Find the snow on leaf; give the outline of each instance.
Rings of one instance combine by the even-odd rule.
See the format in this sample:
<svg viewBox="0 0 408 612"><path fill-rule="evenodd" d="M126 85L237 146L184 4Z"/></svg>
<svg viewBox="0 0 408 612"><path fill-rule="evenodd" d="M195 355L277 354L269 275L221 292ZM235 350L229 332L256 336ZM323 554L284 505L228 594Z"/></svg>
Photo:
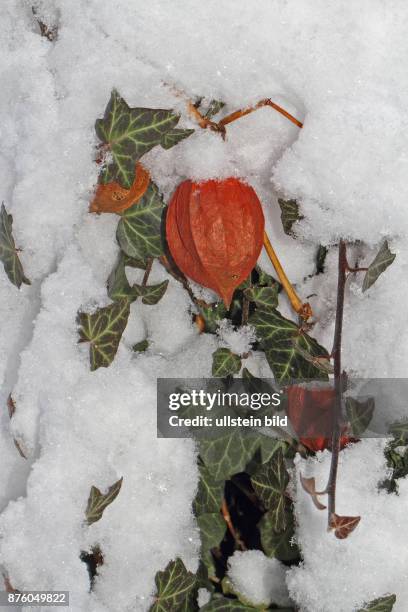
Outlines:
<svg viewBox="0 0 408 612"><path fill-rule="evenodd" d="M115 357L121 337L126 326L130 310L129 299L122 299L108 306L97 309L94 313L79 312L78 317L80 342L90 342L90 358L91 372L100 367L108 367Z"/></svg>
<svg viewBox="0 0 408 612"><path fill-rule="evenodd" d="M278 305L278 292L279 286L276 282L273 286L269 287L251 287L244 290L245 297L250 301L255 303L258 308L263 310L267 310L270 308L276 308Z"/></svg>
<svg viewBox="0 0 408 612"><path fill-rule="evenodd" d="M408 421L402 421L391 424L389 428L389 433L394 436L394 440L396 444L400 445L404 445L408 443Z"/></svg>
<svg viewBox="0 0 408 612"><path fill-rule="evenodd" d="M13 219L12 215L7 213L4 204L2 204L0 214L0 261L3 263L4 269L11 283L20 288L22 283L29 285L31 284L29 280L24 274L23 268L18 256L18 254L12 233L12 227Z"/></svg>
<svg viewBox="0 0 408 612"><path fill-rule="evenodd" d="M356 517L340 516L336 514L332 514L330 521L330 528L335 530L335 536L339 539L346 539L350 534L357 526L361 519L360 515Z"/></svg>
<svg viewBox="0 0 408 612"><path fill-rule="evenodd" d="M205 118L210 119L220 112L225 105L225 103L224 102L219 100L214 99L210 101L208 108L204 116Z"/></svg>
<svg viewBox="0 0 408 612"><path fill-rule="evenodd" d="M299 214L299 206L296 200L285 200L279 197L278 202L281 209L281 219L283 228L285 233L292 236L292 227L295 222L303 219L303 216Z"/></svg>
<svg viewBox="0 0 408 612"><path fill-rule="evenodd" d="M108 147L113 159L103 170L101 176L101 183L117 182L123 187L130 190L135 176L135 164L141 157L155 146L160 144L165 134L177 125L179 118L172 110L139 108L131 108L117 92L113 90L103 118L96 121L95 128L98 138Z"/></svg>
<svg viewBox="0 0 408 612"><path fill-rule="evenodd" d="M385 241L377 254L375 258L369 266L364 278L362 288L363 292L367 290L375 283L378 278L393 262L396 256L389 249L387 241Z"/></svg>
<svg viewBox="0 0 408 612"><path fill-rule="evenodd" d="M307 334L292 321L283 317L275 308L264 311L258 309L250 318L250 322L254 327L264 349L267 360L277 380L282 381L292 379L316 379L327 380L327 373L304 357L298 349L306 351L310 356L329 359L328 352L313 338Z"/></svg>
<svg viewBox="0 0 408 612"><path fill-rule="evenodd" d="M161 226L162 214L165 207L163 200L156 185L151 182L147 190L141 199L135 204L123 212L117 228L117 240L123 252L130 257L140 261L145 262L150 257L158 257L162 255L163 251L161 235Z"/></svg>
<svg viewBox="0 0 408 612"><path fill-rule="evenodd" d="M255 492L264 505L269 511L270 519L273 523L275 531L280 532L286 530L285 497L285 492L289 482L289 475L286 468L282 450L278 449L277 451L266 464L261 465L259 469L251 478L251 482Z"/></svg>
<svg viewBox="0 0 408 612"><path fill-rule="evenodd" d="M217 377L225 377L233 374L237 374L241 368L241 360L239 356L233 353L230 349L226 348L218 348L213 354L212 372L212 376Z"/></svg>
<svg viewBox="0 0 408 612"><path fill-rule="evenodd" d="M100 520L106 507L112 503L118 495L122 485L123 478L121 478L116 482L110 486L104 495L97 487L93 486L91 488L86 511L86 515L87 523L90 525Z"/></svg>
<svg viewBox="0 0 408 612"><path fill-rule="evenodd" d="M180 129L174 128L165 133L160 144L166 150L171 148L177 144L181 141L193 134L195 130L193 129Z"/></svg>
<svg viewBox="0 0 408 612"><path fill-rule="evenodd" d="M385 596L374 600L367 604L356 612L391 612L396 601L396 594Z"/></svg>
<svg viewBox="0 0 408 612"><path fill-rule="evenodd" d="M375 400L371 397L364 401L358 401L351 397L347 397L345 402L346 406L346 412L348 420L349 420L352 433L356 436L360 436L367 428L372 419L375 406Z"/></svg>
<svg viewBox="0 0 408 612"><path fill-rule="evenodd" d="M200 440L200 455L205 465L215 480L225 480L237 473L244 471L246 464L251 458L259 444L259 436L244 435L239 429L234 429L233 433L229 433L213 438Z"/></svg>
<svg viewBox="0 0 408 612"><path fill-rule="evenodd" d="M203 331L210 333L216 333L218 326L219 321L226 317L227 310L222 302L216 302L216 303L205 305L198 304L198 310L204 321L204 327Z"/></svg>
<svg viewBox="0 0 408 612"><path fill-rule="evenodd" d="M200 609L201 612L231 612L254 611L256 608L244 604L235 599L226 598L217 594L218 595L214 595L210 602L209 602Z"/></svg>
<svg viewBox="0 0 408 612"><path fill-rule="evenodd" d="M193 611L197 609L195 602L195 591L197 584L196 576L187 570L182 560L179 558L169 563L164 571L157 572L155 579L157 592L155 596L155 601L148 612L173 612L177 610Z"/></svg>

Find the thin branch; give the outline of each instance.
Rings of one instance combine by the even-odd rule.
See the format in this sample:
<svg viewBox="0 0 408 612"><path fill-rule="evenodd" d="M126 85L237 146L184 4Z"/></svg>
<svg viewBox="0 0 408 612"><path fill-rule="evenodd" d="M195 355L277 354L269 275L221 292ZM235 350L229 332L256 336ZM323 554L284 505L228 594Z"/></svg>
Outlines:
<svg viewBox="0 0 408 612"><path fill-rule="evenodd" d="M241 540L232 522L228 507L225 498L223 500L221 509L222 515L233 538L238 548L243 551L247 550L245 543Z"/></svg>
<svg viewBox="0 0 408 612"><path fill-rule="evenodd" d="M153 262L153 258L148 258L146 267L142 281L142 285L144 288L147 284L152 268Z"/></svg>
<svg viewBox="0 0 408 612"><path fill-rule="evenodd" d="M303 123L301 122L283 108L275 103L271 99L267 98L260 101L254 106L243 109L238 110L228 115L218 122L218 126L224 126L259 109L263 107L268 107L272 108L281 114L298 127L301 128L303 127Z"/></svg>
<svg viewBox="0 0 408 612"><path fill-rule="evenodd" d="M328 527L332 528L332 518L336 510L336 488L338 465L340 446L341 426L342 404L343 382L341 363L341 351L343 320L345 287L348 265L346 244L342 239L339 244L337 298L335 326L333 352L335 400L333 418L333 425L331 449L331 463L328 484L326 489L328 494Z"/></svg>

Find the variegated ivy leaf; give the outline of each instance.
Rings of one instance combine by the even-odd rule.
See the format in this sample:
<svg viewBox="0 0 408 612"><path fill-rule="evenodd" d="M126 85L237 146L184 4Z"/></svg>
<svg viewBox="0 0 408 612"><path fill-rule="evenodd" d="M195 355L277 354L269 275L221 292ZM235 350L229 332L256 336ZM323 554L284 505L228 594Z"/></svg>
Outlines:
<svg viewBox="0 0 408 612"><path fill-rule="evenodd" d="M96 121L95 127L97 136L108 149L112 157L112 161L103 169L101 176L102 183L106 183L116 181L125 188L129 189L133 183L135 175L135 164L141 157L155 146L161 144L165 134L177 125L179 118L172 110L140 108L130 108L117 91L113 90L103 118Z"/></svg>
<svg viewBox="0 0 408 612"><path fill-rule="evenodd" d="M163 200L156 185L151 182L143 197L131 207L123 211L117 229L117 240L123 252L130 257L142 262L146 262L148 258L161 256L163 252L161 233L161 223L163 211L165 207Z"/></svg>
<svg viewBox="0 0 408 612"><path fill-rule="evenodd" d="M289 475L286 468L282 451L280 448L266 464L261 465L257 472L251 478L251 482L255 492L264 505L270 512L270 518L273 522L273 527L275 531L280 532L286 530L286 515L285 511L286 505L286 501L285 492L289 482Z"/></svg>
<svg viewBox="0 0 408 612"><path fill-rule="evenodd" d="M93 313L80 312L78 315L80 342L90 342L90 358L91 372L100 367L108 367L115 357L119 344L122 335L127 323L130 310L130 303L128 299L123 299L107 306L98 309Z"/></svg>
<svg viewBox="0 0 408 612"><path fill-rule="evenodd" d="M241 367L241 358L237 355L233 353L230 349L226 348L218 348L213 354L212 372L212 376L222 378L231 375L236 374L240 371Z"/></svg>
<svg viewBox="0 0 408 612"><path fill-rule="evenodd" d="M167 150L171 148L177 144L181 141L193 134L195 130L193 129L180 129L174 128L165 133L160 143L162 147Z"/></svg>
<svg viewBox="0 0 408 612"><path fill-rule="evenodd" d="M204 465L199 465L199 475L198 490L193 504L193 508L196 516L209 513L219 513L221 508L225 484L224 480L215 480L215 479Z"/></svg>
<svg viewBox="0 0 408 612"><path fill-rule="evenodd" d="M276 282L273 286L269 287L251 287L244 290L245 297L250 301L255 303L258 308L266 310L270 308L276 308L278 304L278 292L279 286Z"/></svg>
<svg viewBox="0 0 408 612"><path fill-rule="evenodd" d="M201 315L204 321L205 326L203 331L210 333L216 333L218 326L220 320L226 317L227 310L223 302L217 302L212 304L204 306L205 305L198 305L199 314Z"/></svg>
<svg viewBox="0 0 408 612"><path fill-rule="evenodd" d="M389 428L389 433L394 436L394 443L397 445L404 445L408 444L408 420L404 420L406 421L401 421L393 423Z"/></svg>
<svg viewBox="0 0 408 612"><path fill-rule="evenodd" d="M396 601L396 594L391 594L393 595L388 595L374 600L367 604L362 608L357 611L360 612L391 612Z"/></svg>
<svg viewBox="0 0 408 612"><path fill-rule="evenodd" d="M255 608L251 606L242 603L237 599L233 599L224 597L216 593L209 602L200 608L200 612L254 612Z"/></svg>
<svg viewBox="0 0 408 612"><path fill-rule="evenodd" d="M205 114L205 118L210 119L220 112L225 105L225 103L224 102L219 100L214 99L212 100L211 100L207 110Z"/></svg>
<svg viewBox="0 0 408 612"><path fill-rule="evenodd" d="M375 400L371 397L364 401L358 401L350 396L345 399L347 417L350 423L351 432L358 437L366 430L372 419L375 406Z"/></svg>
<svg viewBox="0 0 408 612"><path fill-rule="evenodd" d="M154 305L162 298L166 291L169 281L166 280L156 285L141 285L135 284L130 286L126 275L125 266L125 258L121 252L118 262L116 266L110 275L107 282L108 294L111 299L115 301L123 299L127 299L131 302L141 296L143 304Z"/></svg>
<svg viewBox="0 0 408 612"><path fill-rule="evenodd" d="M292 379L316 379L327 380L329 375L320 368L315 366L309 359L305 358L301 351L305 351L312 357L329 359L329 354L316 340L307 334L292 321L283 317L275 308L264 311L258 309L250 318L250 322L255 328L257 335L265 352L266 357L277 381L284 381Z"/></svg>
<svg viewBox="0 0 408 612"><path fill-rule="evenodd" d="M199 606L195 603L196 591L198 585L196 576L187 570L180 558L169 563L164 571L158 571L155 577L156 589L156 594L154 598L154 602L149 611L150 612L174 612L179 610L184 612L197 610Z"/></svg>
<svg viewBox="0 0 408 612"><path fill-rule="evenodd" d="M369 266L365 275L362 288L363 292L370 288L374 284L378 278L393 262L396 256L396 255L391 252L388 246L388 242L386 240L377 254L375 258Z"/></svg>
<svg viewBox="0 0 408 612"><path fill-rule="evenodd" d="M157 304L164 295L167 289L169 281L167 280L155 285L146 285L148 286L136 285L136 284L132 286L132 291L135 296L142 298L142 303L149 305L153 305Z"/></svg>
<svg viewBox="0 0 408 612"><path fill-rule="evenodd" d="M0 261L2 261L5 271L12 284L19 288L22 283L29 285L31 284L29 280L24 274L23 268L18 256L18 254L12 233L12 227L13 219L12 215L7 213L4 205L2 203L0 215Z"/></svg>
<svg viewBox="0 0 408 612"><path fill-rule="evenodd" d="M303 216L299 214L299 206L296 200L286 200L279 198L278 202L281 209L281 219L283 228L285 233L292 236L292 227L294 223L303 219Z"/></svg>
<svg viewBox="0 0 408 612"><path fill-rule="evenodd" d="M106 507L112 503L118 495L122 485L123 478L121 478L110 487L109 487L106 493L102 493L97 487L93 486L91 488L86 511L86 518L89 525L100 520Z"/></svg>

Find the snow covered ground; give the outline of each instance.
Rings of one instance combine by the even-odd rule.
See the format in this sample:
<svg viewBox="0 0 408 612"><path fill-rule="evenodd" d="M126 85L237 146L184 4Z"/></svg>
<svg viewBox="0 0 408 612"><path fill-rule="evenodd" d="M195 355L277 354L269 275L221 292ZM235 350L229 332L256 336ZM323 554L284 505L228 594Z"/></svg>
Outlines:
<svg viewBox="0 0 408 612"><path fill-rule="evenodd" d="M302 295L318 294L310 300L318 321L315 332L322 344L331 346L336 278L336 252L329 252L326 275L303 281L313 270L316 243L333 244L340 236L358 242L354 251L368 261L386 236L397 259L367 295L361 293L360 284L353 280L345 302L344 367L359 376L404 377L408 355L407 279L408 275L408 140L407 5L401 0L388 5L380 0L267 0L243 1L149 0L3 0L0 9L0 170L1 198L14 218L14 234L30 284L17 291L0 269L0 357L1 405L11 391L17 407L10 425L5 408L0 415L0 562L18 589L70 589L72 610L76 612L146 611L151 603L155 573L178 555L193 572L197 568L199 537L190 508L196 489L195 447L189 440L156 439L156 376L209 376L217 336L199 335L191 320L188 295L174 280L158 306L132 305L131 320L112 366L90 373L86 346L78 346L75 318L80 307L108 304L105 283L117 255L115 215L89 215L88 206L96 180L94 121L103 114L113 86L134 106L176 108L183 113L183 126L195 127L180 101L164 83L170 83L191 96L222 99L229 112L269 96L305 123L301 131L269 108L262 110L230 126L225 144L214 132L199 131L170 151L155 149L143 159L167 198L181 179L235 175L246 177L262 199L270 235L290 277ZM404 612L408 605L408 573L406 515L408 488L403 481L398 498L376 490L385 470L382 443L367 441L343 453L340 481L348 512L364 515L360 527L347 541L339 541L324 533L323 519L302 492L297 500L298 532L305 564L286 573L290 595L303 612L352 612L365 601L389 592L398 595L394 612ZM122 491L100 522L86 527L83 517L91 485L106 489L123 475ZM298 242L282 233L277 195L298 198L305 218L297 228ZM78 555L97 541L103 549L105 561L91 595L86 567ZM35 4L38 18L59 30L53 42L42 36L31 6ZM136 356L129 348L148 336L150 351ZM329 458L326 454L309 463L326 475ZM164 271L155 266L152 281L165 279ZM15 436L28 458L21 458L12 442ZM264 254L260 262L269 270Z"/></svg>

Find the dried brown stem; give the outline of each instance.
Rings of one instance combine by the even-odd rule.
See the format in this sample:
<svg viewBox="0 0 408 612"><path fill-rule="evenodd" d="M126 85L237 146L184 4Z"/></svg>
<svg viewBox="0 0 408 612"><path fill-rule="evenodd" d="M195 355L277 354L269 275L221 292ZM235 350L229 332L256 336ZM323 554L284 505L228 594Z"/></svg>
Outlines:
<svg viewBox="0 0 408 612"><path fill-rule="evenodd" d="M144 288L147 284L152 268L153 262L153 258L148 258L146 267L142 281L142 285Z"/></svg>
<svg viewBox="0 0 408 612"><path fill-rule="evenodd" d="M227 503L224 497L221 509L222 515L231 534L238 548L243 551L247 550L245 543L241 540L232 522Z"/></svg>

